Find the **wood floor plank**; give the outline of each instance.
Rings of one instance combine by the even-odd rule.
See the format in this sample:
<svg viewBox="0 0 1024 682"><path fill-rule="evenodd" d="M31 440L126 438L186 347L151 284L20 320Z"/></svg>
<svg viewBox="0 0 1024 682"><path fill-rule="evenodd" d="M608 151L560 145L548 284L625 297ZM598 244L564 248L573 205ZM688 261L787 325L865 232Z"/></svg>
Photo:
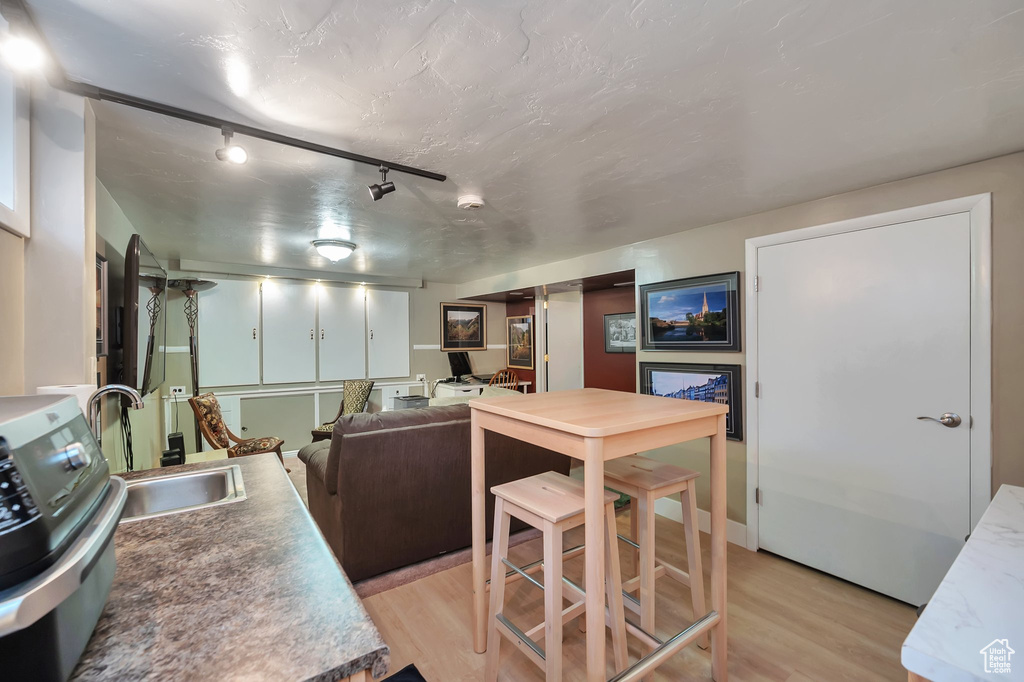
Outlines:
<svg viewBox="0 0 1024 682"><path fill-rule="evenodd" d="M900 646L915 621L915 610L910 606L776 556L729 545L729 679L741 682L807 682L811 680L866 682L907 679L899 660ZM391 650L392 671L413 662L431 682L480 680L483 676L484 656L473 653L471 626L471 566L465 564L368 598L363 602ZM657 581L657 634L668 637L693 620L688 589L672 580ZM505 613L525 631L543 620L543 594L524 580L508 586ZM655 680L710 680L710 656L691 645L653 675ZM677 522L657 517L658 556L676 565L686 565L685 544ZM543 673L512 647L503 647L498 680L521 682L543 681ZM572 626L564 629L563 657L566 680L583 679L585 668L585 635ZM524 564L542 557L540 539L510 549L512 561ZM579 583L584 561L579 557L565 562L565 574ZM621 551L624 580L636 574L631 552ZM566 534L566 548L583 542L580 528ZM643 653L638 640L629 637L630 658L634 661ZM705 568L710 563L709 536L700 535ZM629 533L629 511L619 514L620 533Z"/></svg>

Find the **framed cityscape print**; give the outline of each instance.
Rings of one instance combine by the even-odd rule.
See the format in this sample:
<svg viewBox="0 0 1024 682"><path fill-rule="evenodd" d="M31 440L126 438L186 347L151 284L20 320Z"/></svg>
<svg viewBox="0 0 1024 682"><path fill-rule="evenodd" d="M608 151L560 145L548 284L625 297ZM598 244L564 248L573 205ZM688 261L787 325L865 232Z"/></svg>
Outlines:
<svg viewBox="0 0 1024 682"><path fill-rule="evenodd" d="M645 394L679 399L726 404L730 408L726 418L726 435L729 440L743 441L743 423L741 365L665 363L651 363L641 362L640 366L641 392Z"/></svg>
<svg viewBox="0 0 1024 682"><path fill-rule="evenodd" d="M506 333L507 367L514 368L532 370L534 366L533 317L528 315L526 316L515 316L506 318Z"/></svg>
<svg viewBox="0 0 1024 682"><path fill-rule="evenodd" d="M486 304L440 303L441 352L486 350L487 345L486 336Z"/></svg>
<svg viewBox="0 0 1024 682"><path fill-rule="evenodd" d="M626 312L628 313L608 314L604 315L604 340L606 353L636 353L636 316L634 312Z"/></svg>
<svg viewBox="0 0 1024 682"><path fill-rule="evenodd" d="M740 351L739 294L739 272L731 272L643 285L640 287L642 336L642 350L702 351Z"/></svg>

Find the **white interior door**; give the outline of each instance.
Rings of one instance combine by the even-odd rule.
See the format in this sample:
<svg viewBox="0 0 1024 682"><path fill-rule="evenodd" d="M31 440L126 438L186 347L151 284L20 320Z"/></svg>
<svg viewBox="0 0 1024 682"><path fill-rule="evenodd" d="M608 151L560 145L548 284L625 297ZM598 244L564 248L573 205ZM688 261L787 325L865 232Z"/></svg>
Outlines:
<svg viewBox="0 0 1024 682"><path fill-rule="evenodd" d="M366 377L366 327L365 294L364 289L329 286L323 285L319 290L318 304L319 318L319 381L334 381L350 379L361 379Z"/></svg>
<svg viewBox="0 0 1024 682"><path fill-rule="evenodd" d="M368 328L368 366L370 378L408 377L410 373L410 336L409 293L405 291L394 291L370 289L366 291L367 320Z"/></svg>
<svg viewBox="0 0 1024 682"><path fill-rule="evenodd" d="M760 396L758 400L758 485L762 494L758 514L758 540L760 547L913 604L927 602L964 543L970 529L971 455L971 228L969 213L961 213L757 248L757 361ZM939 417L945 413L960 415L962 423L953 429L918 417Z"/></svg>
<svg viewBox="0 0 1024 682"><path fill-rule="evenodd" d="M582 293L578 291L548 295L546 315L547 323L547 390L552 391L583 388L583 366Z"/></svg>
<svg viewBox="0 0 1024 682"><path fill-rule="evenodd" d="M201 387L252 385L259 383L259 283L254 280L220 280L214 288L198 293L199 382Z"/></svg>
<svg viewBox="0 0 1024 682"><path fill-rule="evenodd" d="M263 384L311 382L316 380L316 290L314 284L269 281L262 284L263 337Z"/></svg>

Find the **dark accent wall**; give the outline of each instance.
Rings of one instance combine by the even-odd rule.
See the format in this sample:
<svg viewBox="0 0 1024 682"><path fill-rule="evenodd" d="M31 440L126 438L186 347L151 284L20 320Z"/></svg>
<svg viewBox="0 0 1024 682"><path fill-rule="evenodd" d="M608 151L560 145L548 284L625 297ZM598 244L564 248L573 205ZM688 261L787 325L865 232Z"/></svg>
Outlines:
<svg viewBox="0 0 1024 682"><path fill-rule="evenodd" d="M600 388L630 392L636 392L636 353L606 353L604 346L604 315L635 311L635 296L634 287L630 286L586 292L583 293L584 383L585 387Z"/></svg>
<svg viewBox="0 0 1024 682"><path fill-rule="evenodd" d="M536 356L537 340L538 334L542 332L537 328L537 315L531 310L536 305L534 300L523 300L525 301L509 302L506 303L506 316L511 317L533 315L534 319L534 341L533 339L535 353L534 362L534 370L527 370L519 368L513 368L521 381L528 381L532 384L527 387L527 393L534 393L536 390L536 369L540 364L541 359ZM499 343L505 343L506 339L503 337Z"/></svg>

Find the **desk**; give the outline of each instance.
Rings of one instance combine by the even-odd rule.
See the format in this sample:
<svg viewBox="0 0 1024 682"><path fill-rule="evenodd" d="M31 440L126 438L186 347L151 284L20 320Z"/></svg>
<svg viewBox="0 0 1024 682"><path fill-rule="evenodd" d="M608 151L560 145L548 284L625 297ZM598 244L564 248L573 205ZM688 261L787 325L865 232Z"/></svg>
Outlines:
<svg viewBox="0 0 1024 682"><path fill-rule="evenodd" d="M571 456L584 462L587 659L587 681L596 682L606 677L603 503L605 461L642 451L710 436L711 460L711 611L630 668L620 680L632 682L649 673L652 669L706 632L711 634L712 680L726 682L726 412L726 405L595 389L583 389L518 396L471 399L471 447L473 598L473 623L474 651L482 654L486 649L487 608L486 581L488 567L485 552L485 475L484 432L490 430Z"/></svg>
<svg viewBox="0 0 1024 682"><path fill-rule="evenodd" d="M482 390L489 384L478 382L439 383L436 384L434 391L434 397L463 397L467 395L480 395ZM527 381L518 383L517 389L523 393L527 393L527 388L532 382Z"/></svg>

